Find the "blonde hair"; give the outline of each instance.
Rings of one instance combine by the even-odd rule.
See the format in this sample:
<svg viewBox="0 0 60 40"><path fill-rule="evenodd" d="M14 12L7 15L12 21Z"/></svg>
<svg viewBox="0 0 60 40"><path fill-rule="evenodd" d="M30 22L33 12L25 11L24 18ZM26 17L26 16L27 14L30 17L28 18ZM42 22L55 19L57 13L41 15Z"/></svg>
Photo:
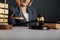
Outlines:
<svg viewBox="0 0 60 40"><path fill-rule="evenodd" d="M27 5L30 6L31 6L31 5L33 1L34 0L31 0L29 4ZM17 4L18 2L20 6L20 0L16 0Z"/></svg>

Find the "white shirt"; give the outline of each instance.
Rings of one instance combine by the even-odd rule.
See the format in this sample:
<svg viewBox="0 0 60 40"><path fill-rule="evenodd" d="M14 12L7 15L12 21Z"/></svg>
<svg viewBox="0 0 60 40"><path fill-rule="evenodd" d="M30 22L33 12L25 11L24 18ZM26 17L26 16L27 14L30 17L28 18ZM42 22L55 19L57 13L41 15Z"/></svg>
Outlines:
<svg viewBox="0 0 60 40"><path fill-rule="evenodd" d="M29 17L28 13L23 13L24 17L25 17L26 21L29 21Z"/></svg>

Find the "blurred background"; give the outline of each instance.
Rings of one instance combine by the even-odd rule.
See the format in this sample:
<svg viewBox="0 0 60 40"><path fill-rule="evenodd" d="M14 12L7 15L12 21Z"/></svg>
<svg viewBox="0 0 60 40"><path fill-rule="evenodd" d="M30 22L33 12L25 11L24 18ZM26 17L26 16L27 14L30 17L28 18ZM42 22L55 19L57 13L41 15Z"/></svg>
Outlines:
<svg viewBox="0 0 60 40"><path fill-rule="evenodd" d="M60 9L59 11L60 8L59 3L60 5L60 0L34 0L32 6L30 7L34 7L38 9L39 11L37 12L42 12L42 14L43 14L45 18L45 22L51 22L56 23L54 22L60 21ZM15 2L16 4L15 0L7 0L7 3L9 3L9 6L15 6ZM4 2L4 0L0 0L0 2Z"/></svg>
<svg viewBox="0 0 60 40"><path fill-rule="evenodd" d="M50 26L53 25L52 29L53 28L56 27L56 25L57 25L57 29L58 28L59 27L58 31L56 28L56 31L55 29L47 30L39 30L29 29L25 27L19 27L17 26L12 29L14 30L0 30L0 40L21 40L19 39L24 40L60 40L60 28L60 24L54 24L50 24L52 25L46 24ZM31 7L33 7L37 8L39 13L42 12L42 14L43 14L45 18L45 22L49 22L56 23L58 20L60 23L60 5L59 7L60 3L60 0L34 0ZM15 0L7 0L8 5L9 3L9 8L11 6L15 6L15 2L16 4ZM0 0L0 2L4 3L4 0Z"/></svg>

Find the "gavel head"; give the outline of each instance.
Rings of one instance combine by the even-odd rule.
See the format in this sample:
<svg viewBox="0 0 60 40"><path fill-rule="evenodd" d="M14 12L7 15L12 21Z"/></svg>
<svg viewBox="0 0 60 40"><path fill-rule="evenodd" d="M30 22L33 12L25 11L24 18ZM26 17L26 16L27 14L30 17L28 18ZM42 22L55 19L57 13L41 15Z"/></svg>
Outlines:
<svg viewBox="0 0 60 40"><path fill-rule="evenodd" d="M38 14L37 22L38 21L44 21L44 18L42 14Z"/></svg>

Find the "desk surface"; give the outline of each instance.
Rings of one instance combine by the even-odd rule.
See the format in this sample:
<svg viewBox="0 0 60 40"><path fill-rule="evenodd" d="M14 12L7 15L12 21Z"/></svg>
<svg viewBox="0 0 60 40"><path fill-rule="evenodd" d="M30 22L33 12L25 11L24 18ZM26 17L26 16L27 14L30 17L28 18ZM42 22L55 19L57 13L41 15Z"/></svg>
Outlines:
<svg viewBox="0 0 60 40"><path fill-rule="evenodd" d="M14 27L13 30L0 30L0 40L60 40L60 30L50 29L52 30L38 30L28 29L28 27Z"/></svg>

